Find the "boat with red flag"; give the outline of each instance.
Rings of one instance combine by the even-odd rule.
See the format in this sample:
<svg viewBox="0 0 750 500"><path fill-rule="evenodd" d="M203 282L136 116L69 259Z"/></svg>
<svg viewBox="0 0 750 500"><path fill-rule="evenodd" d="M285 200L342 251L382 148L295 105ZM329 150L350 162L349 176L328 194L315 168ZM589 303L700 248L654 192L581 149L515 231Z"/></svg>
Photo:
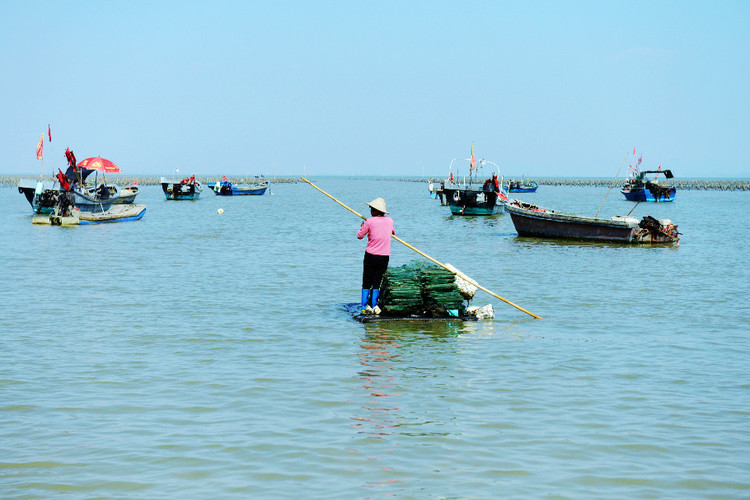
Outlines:
<svg viewBox="0 0 750 500"><path fill-rule="evenodd" d="M672 171L668 169L662 171L661 166L656 170L647 170L641 171L636 168L631 167L633 174L626 181L622 187L621 192L627 200L640 202L644 201L655 202L669 202L674 201L676 193L676 187L673 185L664 185L657 181L658 174L663 174L666 179L672 179L673 175ZM646 179L647 174L655 174L653 180Z"/></svg>
<svg viewBox="0 0 750 500"><path fill-rule="evenodd" d="M68 164L65 174L59 169L54 181L27 179L19 179L18 192L24 195L36 214L51 214L61 192L69 191L73 194L75 201L75 206L84 212L100 212L108 210L112 205L123 204L132 204L139 191L137 182L124 188L112 183L108 183L105 177L105 173L117 173L121 172L120 168L109 160L99 157L88 158L80 162L76 162L75 154L67 147L65 153ZM100 183L98 177L98 172L102 172L102 178Z"/></svg>
<svg viewBox="0 0 750 500"><path fill-rule="evenodd" d="M476 160L473 145L471 158L463 159L453 159L449 167L449 175L444 184L442 194L448 204L453 215L493 215L503 212L505 204L509 201L503 189L503 182L498 178L499 167L496 163L483 159ZM468 162L468 179L457 167L464 162Z"/></svg>
<svg viewBox="0 0 750 500"><path fill-rule="evenodd" d="M162 188L167 200L198 200L203 189L202 184L192 174L192 176L184 178L180 180L163 178L162 176L160 180Z"/></svg>
<svg viewBox="0 0 750 500"><path fill-rule="evenodd" d="M206 184L216 195L223 196L256 195L263 195L269 187L269 182L264 180L259 180L258 182L247 184L235 184L229 181L226 176L222 176L222 181L208 183Z"/></svg>

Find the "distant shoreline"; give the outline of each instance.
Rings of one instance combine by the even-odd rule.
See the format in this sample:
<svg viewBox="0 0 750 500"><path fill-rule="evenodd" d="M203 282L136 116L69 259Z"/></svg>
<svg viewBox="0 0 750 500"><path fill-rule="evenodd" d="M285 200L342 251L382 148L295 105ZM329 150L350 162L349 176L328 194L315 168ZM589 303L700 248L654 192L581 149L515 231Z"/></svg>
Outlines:
<svg viewBox="0 0 750 500"><path fill-rule="evenodd" d="M750 191L750 180L714 179L699 180L701 179L679 180L674 179L668 182L679 190L711 190L734 191ZM566 186L615 187L622 185L625 180L619 180L596 178L549 178L539 177L534 179L539 185ZM339 177L352 180L382 181L438 183L441 179L433 177L378 177L356 176L321 176L309 175L314 179L318 177ZM273 184L283 184L303 182L300 176L255 177L239 176L227 176L232 183L239 184L245 184L263 181L269 181ZM159 185L161 176L113 176L109 178L118 185L128 185L136 181L141 185ZM17 186L20 178L36 178L32 176L0 176L0 186L7 187ZM204 177L195 177L202 183L213 182L221 180L219 176L208 176ZM49 176L43 176L44 180L49 181L54 180Z"/></svg>

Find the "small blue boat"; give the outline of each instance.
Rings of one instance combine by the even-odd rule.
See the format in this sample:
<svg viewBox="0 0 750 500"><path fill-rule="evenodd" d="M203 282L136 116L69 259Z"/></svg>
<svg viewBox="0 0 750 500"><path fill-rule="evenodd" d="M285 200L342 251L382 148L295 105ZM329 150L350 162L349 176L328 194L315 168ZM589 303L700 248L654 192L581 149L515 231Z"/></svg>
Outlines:
<svg viewBox="0 0 750 500"><path fill-rule="evenodd" d="M674 201L676 193L676 187L672 185L668 186L657 182L655 177L653 181L645 179L646 174L652 173L656 174L663 173L667 179L674 178L671 170L639 171L636 176L629 179L622 187L621 192L628 201L644 202L669 202Z"/></svg>
<svg viewBox="0 0 750 500"><path fill-rule="evenodd" d="M507 187L508 192L517 193L532 193L536 192L539 184L535 181L527 180L525 179L520 180L509 180Z"/></svg>
<svg viewBox="0 0 750 500"><path fill-rule="evenodd" d="M227 180L219 182L207 183L207 186L214 191L216 195L223 196L252 195L263 195L266 191L269 185L268 181L245 185L235 185Z"/></svg>
<svg viewBox="0 0 750 500"><path fill-rule="evenodd" d="M68 204L68 207L59 206L52 214L37 214L32 217L32 223L38 225L70 226L73 225L88 225L134 221L139 220L144 216L146 209L146 205L133 204L129 205L122 204L114 205L106 211L100 212L87 212L77 209L69 210L74 205Z"/></svg>

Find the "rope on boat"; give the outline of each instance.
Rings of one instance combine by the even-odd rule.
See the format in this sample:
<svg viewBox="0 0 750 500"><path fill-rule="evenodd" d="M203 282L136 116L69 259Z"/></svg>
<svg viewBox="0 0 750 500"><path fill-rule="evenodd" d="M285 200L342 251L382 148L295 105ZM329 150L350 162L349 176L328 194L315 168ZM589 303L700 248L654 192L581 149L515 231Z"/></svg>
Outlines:
<svg viewBox="0 0 750 500"><path fill-rule="evenodd" d="M392 238L412 250L439 266L452 272L454 272L464 280L477 282L460 271L452 270L442 263L438 261L393 234ZM498 299L537 319L541 319L541 317L502 297L482 286L477 284L478 288ZM321 189L304 177L301 177L302 180L310 185L317 190L365 221L365 217L331 195Z"/></svg>
<svg viewBox="0 0 750 500"><path fill-rule="evenodd" d="M595 215L595 217L598 217L599 213L605 202L609 193L614 186L614 183L608 190L601 205L600 206ZM622 162L618 170L614 180L616 182L622 167L624 163L629 155L627 152L625 157L624 157Z"/></svg>

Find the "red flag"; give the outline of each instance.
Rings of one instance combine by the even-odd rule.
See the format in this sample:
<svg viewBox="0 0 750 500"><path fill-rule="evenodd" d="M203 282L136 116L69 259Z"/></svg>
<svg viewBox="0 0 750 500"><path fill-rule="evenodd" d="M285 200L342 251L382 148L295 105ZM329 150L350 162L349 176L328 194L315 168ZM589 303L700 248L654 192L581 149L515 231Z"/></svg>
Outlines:
<svg viewBox="0 0 750 500"><path fill-rule="evenodd" d="M642 152L641 155L639 157L638 161L638 165L640 165L642 161Z"/></svg>
<svg viewBox="0 0 750 500"><path fill-rule="evenodd" d="M66 176L62 173L60 169L58 169L58 171L57 178L60 183L61 188L66 191L70 189L70 185L68 180Z"/></svg>
<svg viewBox="0 0 750 500"><path fill-rule="evenodd" d="M40 137L40 141L38 143L36 150L36 155L37 159L42 159L43 157L43 133Z"/></svg>
<svg viewBox="0 0 750 500"><path fill-rule="evenodd" d="M51 142L51 129L49 125L48 126L48 132L49 142Z"/></svg>
<svg viewBox="0 0 750 500"><path fill-rule="evenodd" d="M475 155L474 150L474 146L472 143L472 149L470 165L470 172L476 168Z"/></svg>
<svg viewBox="0 0 750 500"><path fill-rule="evenodd" d="M133 181L132 184L133 185L138 185L139 183L139 179L138 181L137 179Z"/></svg>
<svg viewBox="0 0 750 500"><path fill-rule="evenodd" d="M659 173L660 170L661 172L661 166L660 164L657 170L657 172L654 177L654 179L655 181Z"/></svg>
<svg viewBox="0 0 750 500"><path fill-rule="evenodd" d="M222 175L222 179L226 182L228 182L228 181L227 177Z"/></svg>
<svg viewBox="0 0 750 500"><path fill-rule="evenodd" d="M633 151L633 155L635 155L636 149L635 145L634 147Z"/></svg>

